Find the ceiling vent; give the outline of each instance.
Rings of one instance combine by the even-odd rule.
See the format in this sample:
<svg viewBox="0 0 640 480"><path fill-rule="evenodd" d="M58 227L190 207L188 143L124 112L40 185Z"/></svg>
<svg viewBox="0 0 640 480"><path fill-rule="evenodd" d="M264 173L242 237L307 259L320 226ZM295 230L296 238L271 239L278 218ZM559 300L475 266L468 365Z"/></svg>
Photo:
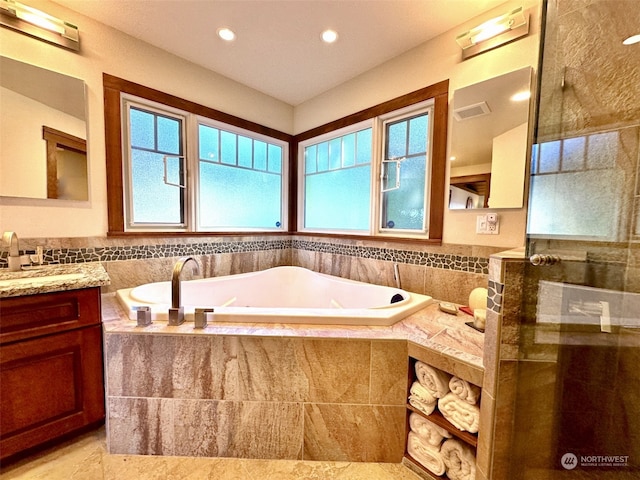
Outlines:
<svg viewBox="0 0 640 480"><path fill-rule="evenodd" d="M454 110L454 118L458 121L466 120L472 118L484 115L489 114L491 111L487 103L483 101L479 103L458 108Z"/></svg>

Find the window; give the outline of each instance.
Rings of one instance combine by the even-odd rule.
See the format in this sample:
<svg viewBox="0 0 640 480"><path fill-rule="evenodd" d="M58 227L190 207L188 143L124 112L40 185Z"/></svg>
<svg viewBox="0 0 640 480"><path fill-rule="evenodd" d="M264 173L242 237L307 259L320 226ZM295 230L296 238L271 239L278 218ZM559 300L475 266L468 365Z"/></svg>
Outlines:
<svg viewBox="0 0 640 480"><path fill-rule="evenodd" d="M429 200L432 175L432 120L435 101L429 100L383 114L362 122L345 127L302 141L299 146L300 184L299 204L303 206L299 214L299 224L303 231L314 232L415 237L427 237L429 233Z"/></svg>
<svg viewBox="0 0 640 480"><path fill-rule="evenodd" d="M302 145L304 161L303 175L304 195L304 213L302 221L305 229L317 230L368 231L370 214L372 147L372 126L360 125L343 134L333 135L326 139L317 139Z"/></svg>
<svg viewBox="0 0 640 480"><path fill-rule="evenodd" d="M166 232L220 232L285 231L288 227L288 177L290 136L214 110L145 88L105 74L105 117L107 124L107 160L109 200L109 229L110 233L159 231ZM116 113L121 117L116 128Z"/></svg>
<svg viewBox="0 0 640 480"><path fill-rule="evenodd" d="M175 232L179 234L253 232L310 232L322 235L336 234L367 238L382 236L387 240L415 238L435 244L441 240L444 205L448 81L443 81L294 136L137 84L103 73L107 174L108 230L109 235L144 232ZM303 159L297 164L290 151L297 151ZM298 173L297 181L289 179L289 171ZM417 131L428 132L418 139ZM381 193L382 183L389 190ZM289 205L290 197L298 200ZM301 218L296 224L296 211Z"/></svg>
<svg viewBox="0 0 640 480"><path fill-rule="evenodd" d="M265 230L279 228L283 226L283 170L286 146L262 139L225 130L218 124L199 123L198 127L199 172L198 224L200 229L213 230L217 228L238 229L256 228Z"/></svg>

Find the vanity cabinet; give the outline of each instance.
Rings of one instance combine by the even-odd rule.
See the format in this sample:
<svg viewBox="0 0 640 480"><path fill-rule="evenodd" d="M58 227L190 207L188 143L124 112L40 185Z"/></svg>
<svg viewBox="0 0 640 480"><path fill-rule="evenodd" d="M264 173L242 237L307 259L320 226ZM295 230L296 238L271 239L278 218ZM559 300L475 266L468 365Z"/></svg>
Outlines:
<svg viewBox="0 0 640 480"><path fill-rule="evenodd" d="M7 458L89 426L101 424L105 418L102 352L102 334L99 286L75 290L20 296L0 299L0 458Z"/></svg>

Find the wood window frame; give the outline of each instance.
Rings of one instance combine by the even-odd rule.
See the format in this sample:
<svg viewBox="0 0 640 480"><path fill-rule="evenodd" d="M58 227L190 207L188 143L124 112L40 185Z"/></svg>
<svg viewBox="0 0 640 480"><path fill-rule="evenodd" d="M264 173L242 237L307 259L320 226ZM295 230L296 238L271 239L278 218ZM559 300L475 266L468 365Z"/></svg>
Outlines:
<svg viewBox="0 0 640 480"><path fill-rule="evenodd" d="M446 177L446 159L448 116L449 81L445 80L401 96L299 134L294 137L294 143L296 147L301 142L374 118L429 100L433 100L433 130L431 160L431 184L429 202L429 238L416 238L406 237L338 234L307 232L295 232L299 235L322 237L343 237L390 242L441 244L443 232L443 222L445 203ZM292 178L297 178L297 163L292 174Z"/></svg>
<svg viewBox="0 0 640 480"><path fill-rule="evenodd" d="M229 235L284 235L289 234L293 225L290 222L288 232L198 232L194 231L182 232L161 231L151 232L135 232L125 231L123 169L123 146L122 141L121 94L126 93L134 96L215 120L289 143L289 166L296 162L293 156L293 136L279 131L163 92L107 74L103 72L103 83L105 126L106 170L107 180L108 236L198 236ZM291 189L295 182L289 181L289 199L291 199ZM289 211L293 202L289 200Z"/></svg>
<svg viewBox="0 0 640 480"><path fill-rule="evenodd" d="M384 102L294 136L145 86L103 72L108 220L108 236L211 236L264 235L266 232L126 232L124 218L123 156L121 110L121 94L125 93L180 109L287 142L289 146L288 232L269 232L270 235L288 235L292 234L321 237L335 237L361 239L373 241L432 244L440 244L442 240L446 182L446 159L448 116L449 80L445 80ZM432 163L429 205L429 238L391 237L383 236L310 233L297 231L297 210L298 146L299 142L410 106L430 99L434 100L433 115Z"/></svg>

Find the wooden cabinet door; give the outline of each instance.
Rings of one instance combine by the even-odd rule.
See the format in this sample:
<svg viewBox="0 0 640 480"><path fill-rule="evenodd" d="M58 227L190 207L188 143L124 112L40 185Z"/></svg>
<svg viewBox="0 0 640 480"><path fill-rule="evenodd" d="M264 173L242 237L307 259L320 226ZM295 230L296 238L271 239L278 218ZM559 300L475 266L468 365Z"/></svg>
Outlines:
<svg viewBox="0 0 640 480"><path fill-rule="evenodd" d="M105 413L104 406L102 348L102 327L99 325L4 345L0 349L0 457L5 458L29 448L91 424L103 421Z"/></svg>

